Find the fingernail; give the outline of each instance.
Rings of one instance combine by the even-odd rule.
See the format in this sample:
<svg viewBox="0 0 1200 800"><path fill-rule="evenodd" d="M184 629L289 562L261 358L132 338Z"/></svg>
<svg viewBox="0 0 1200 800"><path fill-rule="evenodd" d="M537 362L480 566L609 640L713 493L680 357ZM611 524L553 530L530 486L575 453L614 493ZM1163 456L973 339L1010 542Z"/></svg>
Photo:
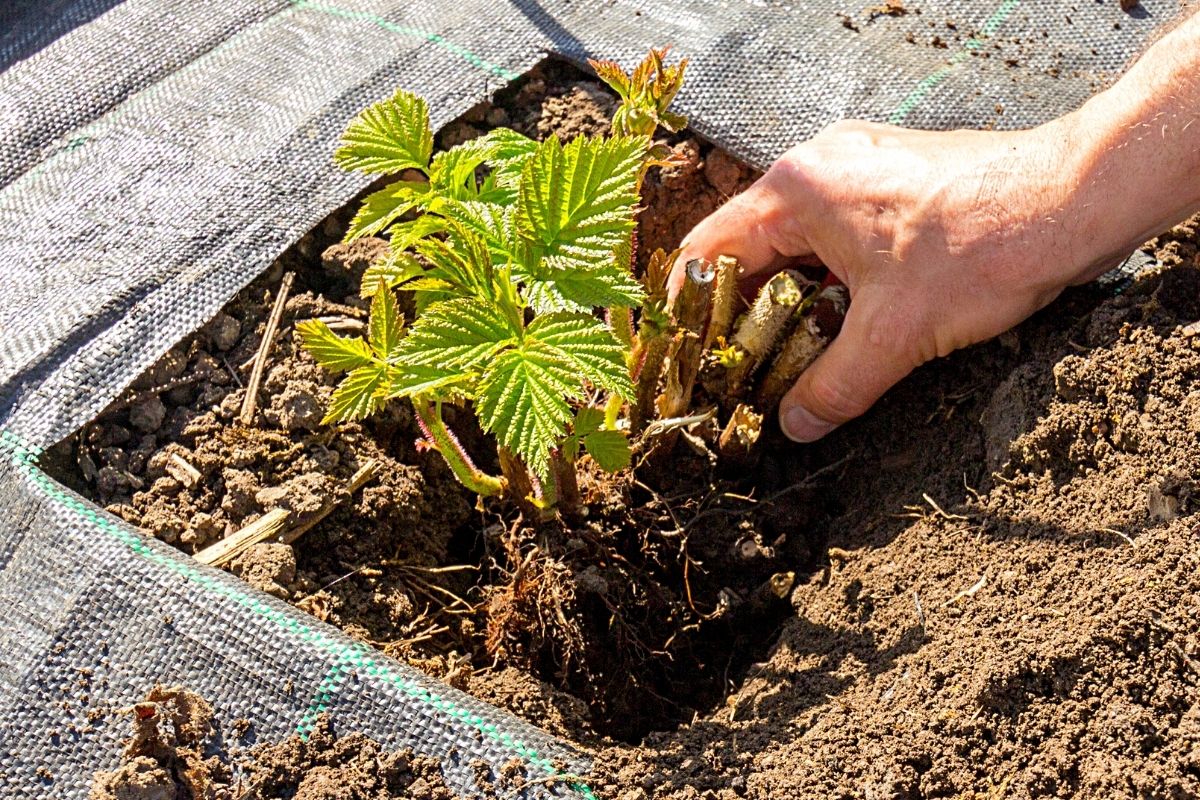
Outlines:
<svg viewBox="0 0 1200 800"><path fill-rule="evenodd" d="M818 418L802 406L794 406L781 414L780 422L782 430L789 439L799 443L810 443L822 438L836 428L836 424Z"/></svg>

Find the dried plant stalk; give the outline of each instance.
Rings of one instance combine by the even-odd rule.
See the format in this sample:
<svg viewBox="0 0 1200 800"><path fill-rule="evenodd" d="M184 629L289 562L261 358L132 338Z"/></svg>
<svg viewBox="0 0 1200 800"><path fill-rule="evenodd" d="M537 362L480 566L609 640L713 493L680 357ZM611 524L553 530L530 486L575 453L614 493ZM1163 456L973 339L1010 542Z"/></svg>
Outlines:
<svg viewBox="0 0 1200 800"><path fill-rule="evenodd" d="M785 341L778 355L772 363L763 381L757 397L758 407L767 410L774 408L804 371L811 365L837 334L844 318L848 301L848 292L845 286L829 286L821 291L806 314Z"/></svg>
<svg viewBox="0 0 1200 800"><path fill-rule="evenodd" d="M765 356L773 350L782 336L793 313L804 297L802 280L797 273L786 271L775 275L759 292L751 308L735 331L732 344L737 350L736 360L728 367L726 391L730 397L736 397L746 379Z"/></svg>
<svg viewBox="0 0 1200 800"><path fill-rule="evenodd" d="M717 342L727 337L732 326L735 314L735 305L738 297L737 286L741 271L740 265L737 259L730 256L719 256L717 260L715 282L710 319L704 341L704 349L708 350Z"/></svg>
<svg viewBox="0 0 1200 800"><path fill-rule="evenodd" d="M269 355L277 329L284 312L288 296L295 276L293 272L288 272L283 277L271 312L267 321L263 336L253 362L253 367L239 415L239 421L244 425L250 425L253 421L260 386L266 361Z"/></svg>
<svg viewBox="0 0 1200 800"><path fill-rule="evenodd" d="M689 406L703 350L702 336L709 314L716 271L712 264L695 258L687 264L684 284L676 299L673 316L677 331L669 348L666 375L666 385L657 405L660 419L680 416Z"/></svg>
<svg viewBox="0 0 1200 800"><path fill-rule="evenodd" d="M274 539L286 529L291 519L291 512L283 508L276 508L268 512L252 523L240 529L226 538L194 554L193 558L202 563L214 566L224 566L255 544Z"/></svg>
<svg viewBox="0 0 1200 800"><path fill-rule="evenodd" d="M218 542L194 554L193 559L214 566L222 566L231 562L255 544L276 540L291 544L331 513L343 500L348 498L375 476L379 466L376 460L368 460L344 484L344 491L325 499L317 510L307 517L297 520L292 512L285 508L276 508L269 511L257 520Z"/></svg>
<svg viewBox="0 0 1200 800"><path fill-rule="evenodd" d="M741 403L736 407L718 439L718 452L723 463L736 464L743 463L760 437L762 429L763 415L756 412L747 404Z"/></svg>

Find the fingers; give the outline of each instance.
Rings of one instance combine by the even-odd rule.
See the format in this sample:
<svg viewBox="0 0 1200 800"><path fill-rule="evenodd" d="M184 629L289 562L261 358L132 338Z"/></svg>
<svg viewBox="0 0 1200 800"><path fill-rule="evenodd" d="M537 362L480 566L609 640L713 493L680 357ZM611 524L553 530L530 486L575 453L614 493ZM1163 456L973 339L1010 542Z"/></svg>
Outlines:
<svg viewBox="0 0 1200 800"><path fill-rule="evenodd" d="M777 271L789 265L793 257L810 255L812 251L807 242L793 233L797 226L794 221L799 211L795 198L784 195L779 179L769 173L742 193L736 196L696 226L684 239L669 282L669 293L672 298L683 283L686 262L696 258L714 261L722 255L738 258L746 276Z"/></svg>
<svg viewBox="0 0 1200 800"><path fill-rule="evenodd" d="M890 330L871 314L866 303L852 304L841 331L828 348L801 376L780 404L779 419L782 430L792 440L803 443L816 441L844 423L864 413L890 388L910 373L920 362L902 331Z"/></svg>

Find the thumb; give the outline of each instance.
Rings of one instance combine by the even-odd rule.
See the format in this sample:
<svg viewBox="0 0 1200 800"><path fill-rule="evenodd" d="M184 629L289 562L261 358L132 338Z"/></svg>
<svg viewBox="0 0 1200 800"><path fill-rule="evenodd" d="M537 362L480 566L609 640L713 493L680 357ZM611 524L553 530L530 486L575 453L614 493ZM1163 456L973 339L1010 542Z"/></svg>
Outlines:
<svg viewBox="0 0 1200 800"><path fill-rule="evenodd" d="M782 430L793 441L807 443L820 439L842 424L863 414L890 388L906 376L920 363L906 346L911 339L881 323L885 316L876 317L868 309L869 303L852 303L841 331L825 351L799 378L780 404L779 419Z"/></svg>

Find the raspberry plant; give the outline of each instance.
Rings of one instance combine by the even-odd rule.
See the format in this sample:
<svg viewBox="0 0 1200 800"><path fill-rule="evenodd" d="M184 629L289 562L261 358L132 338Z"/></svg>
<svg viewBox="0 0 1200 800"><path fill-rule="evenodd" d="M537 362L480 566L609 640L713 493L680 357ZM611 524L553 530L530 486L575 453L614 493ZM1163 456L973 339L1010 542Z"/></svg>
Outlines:
<svg viewBox="0 0 1200 800"><path fill-rule="evenodd" d="M630 449L620 413L634 397L635 359L632 311L640 308L647 294L632 273L639 194L646 169L665 155L650 139L658 126L674 132L686 122L667 108L681 85L686 62L666 67L662 51L654 51L631 75L607 61L592 64L622 98L609 136L581 137L565 143L553 136L540 143L508 129L499 129L435 155L428 107L422 98L403 90L361 112L349 125L334 160L345 169L400 178L367 197L351 224L346 239L385 234L390 242L388 255L365 270L361 292L372 300L366 338L340 336L315 319L296 325L303 345L324 368L347 373L334 392L325 422L361 419L397 398L410 400L428 445L441 453L459 481L483 497L508 493L543 510L576 502L575 461L585 451L602 468L614 472L629 466ZM443 421L443 407L470 403L483 430L496 437L501 476L478 468ZM412 292L417 313L409 326L399 313L395 291Z"/></svg>

